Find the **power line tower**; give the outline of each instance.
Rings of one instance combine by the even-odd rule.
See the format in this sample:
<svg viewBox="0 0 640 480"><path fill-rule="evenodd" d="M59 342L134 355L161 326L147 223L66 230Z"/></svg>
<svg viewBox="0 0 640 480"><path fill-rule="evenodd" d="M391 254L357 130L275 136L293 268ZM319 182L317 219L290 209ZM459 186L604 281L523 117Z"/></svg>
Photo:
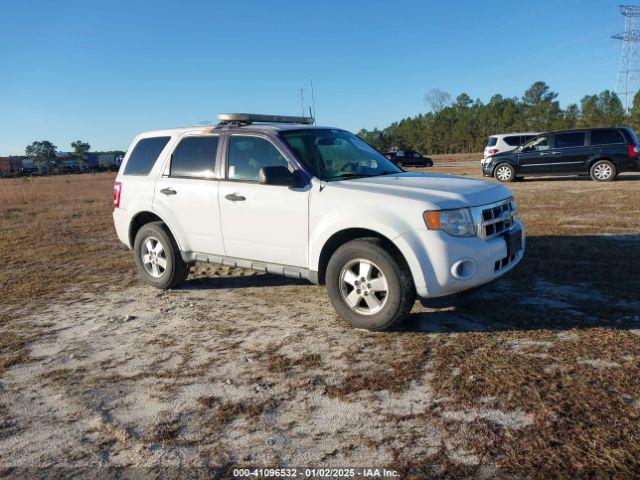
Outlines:
<svg viewBox="0 0 640 480"><path fill-rule="evenodd" d="M638 19L640 16L640 6L628 5L620 5L621 14L623 15L625 28L623 32L612 36L612 38L621 41L621 51L617 82L616 91L626 111L630 109L635 95L640 89L640 30L638 30Z"/></svg>

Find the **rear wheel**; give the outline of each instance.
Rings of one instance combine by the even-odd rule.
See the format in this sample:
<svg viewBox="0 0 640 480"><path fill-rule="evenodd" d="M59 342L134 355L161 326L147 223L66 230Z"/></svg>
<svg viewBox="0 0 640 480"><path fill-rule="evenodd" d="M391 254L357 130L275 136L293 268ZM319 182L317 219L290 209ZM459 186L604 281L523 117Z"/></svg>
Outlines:
<svg viewBox="0 0 640 480"><path fill-rule="evenodd" d="M507 163L502 163L495 167L494 176L497 180L503 182L512 182L515 178L515 170L513 166Z"/></svg>
<svg viewBox="0 0 640 480"><path fill-rule="evenodd" d="M134 258L139 274L145 282L157 288L168 289L177 286L185 280L189 272L189 265L184 262L177 245L166 225L161 222L152 222L142 226L136 235L133 248Z"/></svg>
<svg viewBox="0 0 640 480"><path fill-rule="evenodd" d="M610 181L614 180L617 175L616 169L615 165L611 162L607 160L600 160L593 164L590 170L590 175L593 180L598 181Z"/></svg>
<svg viewBox="0 0 640 480"><path fill-rule="evenodd" d="M403 259L397 257L386 250L382 241L374 238L352 240L338 248L329 261L326 274L326 282L329 298L336 312L352 326L372 330L384 330L393 326L409 313L415 301L415 290L412 279Z"/></svg>

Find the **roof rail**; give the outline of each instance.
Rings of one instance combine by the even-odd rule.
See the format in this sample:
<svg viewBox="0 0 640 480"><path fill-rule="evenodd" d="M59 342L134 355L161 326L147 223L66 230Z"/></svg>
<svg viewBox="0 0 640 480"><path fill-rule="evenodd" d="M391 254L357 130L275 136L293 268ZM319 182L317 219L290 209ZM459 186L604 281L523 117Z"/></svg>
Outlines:
<svg viewBox="0 0 640 480"><path fill-rule="evenodd" d="M314 123L313 117L292 116L276 115L255 114L249 113L224 113L218 115L219 125L232 124L250 124L256 122L288 123L303 124L309 125Z"/></svg>

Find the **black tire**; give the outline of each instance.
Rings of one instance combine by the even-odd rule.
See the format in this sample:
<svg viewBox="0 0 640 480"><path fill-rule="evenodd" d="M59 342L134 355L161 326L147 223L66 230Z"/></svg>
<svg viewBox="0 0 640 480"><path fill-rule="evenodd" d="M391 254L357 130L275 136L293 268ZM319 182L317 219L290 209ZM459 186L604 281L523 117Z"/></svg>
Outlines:
<svg viewBox="0 0 640 480"><path fill-rule="evenodd" d="M494 178L501 182L513 182L516 177L515 170L511 164L507 163L500 163L495 167L494 172Z"/></svg>
<svg viewBox="0 0 640 480"><path fill-rule="evenodd" d="M612 181L616 178L617 174L617 170L614 164L607 160L599 160L592 165L590 169L590 175L593 181L598 181L603 182L608 181Z"/></svg>
<svg viewBox="0 0 640 480"><path fill-rule="evenodd" d="M333 254L328 263L326 274L326 282L329 299L337 313L348 323L354 327L377 331L388 329L404 318L410 311L416 299L415 289L411 275L403 258L391 253L385 249L383 240L376 238L364 238L351 241L339 247ZM343 289L341 276L350 264L362 260L372 263L372 272L381 272L386 280L387 289L386 294L371 291L370 295L376 295L376 301L380 301L381 309L374 313L361 313L349 305L346 300L347 292ZM364 296L368 290L365 285L360 305L362 310L368 309L368 302ZM377 295L383 295L382 300ZM354 288L348 292L353 293ZM367 288L372 288L370 283Z"/></svg>
<svg viewBox="0 0 640 480"><path fill-rule="evenodd" d="M140 277L147 283L159 289L167 289L174 288L185 280L189 273L189 265L184 262L174 238L168 228L163 222L158 221L148 223L142 226L137 233L134 242L133 250L134 258ZM160 243L163 251L166 268L162 268L159 263L157 266L160 276L154 276L143 263L144 250L148 250L146 246L147 241Z"/></svg>

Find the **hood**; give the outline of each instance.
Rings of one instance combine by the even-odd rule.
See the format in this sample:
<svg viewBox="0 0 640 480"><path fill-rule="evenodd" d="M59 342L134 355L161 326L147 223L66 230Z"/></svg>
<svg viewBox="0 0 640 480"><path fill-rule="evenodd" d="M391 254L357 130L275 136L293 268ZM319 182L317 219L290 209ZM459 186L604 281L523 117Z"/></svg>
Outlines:
<svg viewBox="0 0 640 480"><path fill-rule="evenodd" d="M375 194L395 196L407 199L431 203L442 209L462 208L483 205L500 201L512 196L511 191L501 185L452 175L416 172L405 172L396 174L336 181L327 183L327 188L340 188L363 191Z"/></svg>

